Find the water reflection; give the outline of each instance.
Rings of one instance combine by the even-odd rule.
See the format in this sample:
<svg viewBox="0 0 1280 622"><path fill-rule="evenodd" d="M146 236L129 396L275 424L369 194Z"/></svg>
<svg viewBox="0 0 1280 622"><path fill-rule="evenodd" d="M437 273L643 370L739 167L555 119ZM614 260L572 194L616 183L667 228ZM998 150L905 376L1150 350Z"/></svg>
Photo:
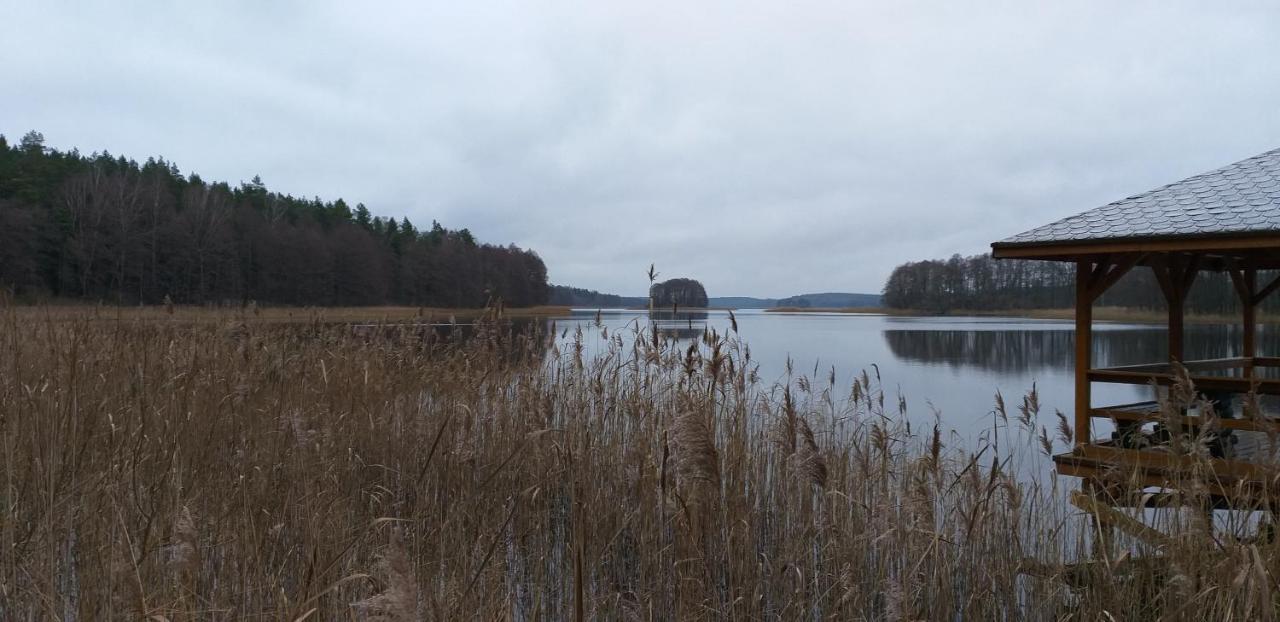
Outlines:
<svg viewBox="0 0 1280 622"><path fill-rule="evenodd" d="M1016 329L1005 327L1000 329L948 330L888 329L883 331L883 336L893 355L899 359L919 364L940 365L956 368L976 368L1000 373L1035 372L1047 369L1073 369L1075 336L1072 330ZM1163 327L1102 327L1092 334L1093 362L1095 367L1162 362L1167 359L1167 334ZM1190 325L1183 334L1187 357L1192 360L1240 356L1242 333L1240 326L1221 324ZM1269 325L1259 330L1259 352L1280 352L1280 333Z"/></svg>
<svg viewBox="0 0 1280 622"><path fill-rule="evenodd" d="M707 327L708 314L704 311L682 311L654 310L648 314L650 329L661 336L682 340L692 340L701 338Z"/></svg>
<svg viewBox="0 0 1280 622"><path fill-rule="evenodd" d="M1074 333L1062 331L1034 331L887 330L882 333L895 358L922 364L941 364L953 367L976 367L992 371L1037 370L1062 366L1073 354Z"/></svg>

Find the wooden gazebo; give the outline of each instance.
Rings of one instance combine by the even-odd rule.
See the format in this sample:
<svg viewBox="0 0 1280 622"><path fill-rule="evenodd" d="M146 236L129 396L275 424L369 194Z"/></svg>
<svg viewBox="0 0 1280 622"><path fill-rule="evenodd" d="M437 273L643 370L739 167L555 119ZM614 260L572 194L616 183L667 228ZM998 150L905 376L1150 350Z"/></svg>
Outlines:
<svg viewBox="0 0 1280 622"><path fill-rule="evenodd" d="M1184 479L1193 457L1141 443L1125 442L1146 423L1171 420L1156 400L1132 404L1094 405L1091 400L1091 383L1120 383L1166 387L1177 382L1179 363L1202 396L1218 399L1221 418L1210 425L1247 433L1280 431L1280 423L1257 414L1229 419L1233 397L1263 394L1280 395L1280 377L1267 371L1280 366L1280 358L1261 356L1257 350L1257 307L1280 286L1280 278L1265 272L1280 269L1280 153L1279 149L1060 220L992 244L994 257L1072 262L1076 264L1074 449L1053 458L1060 473L1085 478L1086 490L1110 473L1125 471L1140 488L1119 491L1109 488L1110 500L1149 487L1171 488ZM1168 360L1120 367L1093 368L1091 338L1093 303L1125 274L1135 269L1152 269L1168 304ZM1184 360L1184 300L1197 275L1206 270L1229 273L1240 301L1243 328L1238 357L1209 360ZM1220 504L1232 505L1241 490L1269 489L1275 485L1274 457L1264 461L1241 452L1210 457L1210 495ZM1210 424L1193 407L1172 418L1188 432ZM1118 433L1107 439L1093 439L1093 419L1113 419ZM1153 496L1129 494L1148 503ZM1194 457L1198 466L1207 461Z"/></svg>

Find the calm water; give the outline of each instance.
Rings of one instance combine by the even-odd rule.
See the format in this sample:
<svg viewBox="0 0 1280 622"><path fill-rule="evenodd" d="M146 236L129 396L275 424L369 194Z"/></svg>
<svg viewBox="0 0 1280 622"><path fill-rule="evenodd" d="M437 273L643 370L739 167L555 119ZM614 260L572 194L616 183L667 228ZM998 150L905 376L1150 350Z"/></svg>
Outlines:
<svg viewBox="0 0 1280 622"><path fill-rule="evenodd" d="M1002 392L1011 413L1034 383L1039 392L1044 422L1057 409L1069 415L1073 409L1074 329L1071 321L1012 318L935 318L809 313L790 314L745 310L737 313L740 336L749 344L763 383L784 380L786 359L794 360L794 372L825 380L834 366L839 387L848 387L859 372L878 365L886 392L886 405L893 403L895 390L905 397L913 421L930 421L936 408L945 427L968 439L991 426L995 392ZM1163 326L1097 322L1093 331L1094 366L1160 362L1167 357L1166 334ZM1188 358L1215 358L1239 355L1240 327L1226 324L1190 325L1184 338ZM658 325L686 339L696 339L707 326L726 332L730 322L726 312L707 312L704 319L662 320ZM1097 406L1151 399L1150 388L1094 383L1093 400ZM611 333L649 322L646 312L604 311L599 318ZM557 319L557 329L582 327L589 336L596 320L595 310ZM1259 329L1259 353L1280 353L1280 333L1268 325Z"/></svg>

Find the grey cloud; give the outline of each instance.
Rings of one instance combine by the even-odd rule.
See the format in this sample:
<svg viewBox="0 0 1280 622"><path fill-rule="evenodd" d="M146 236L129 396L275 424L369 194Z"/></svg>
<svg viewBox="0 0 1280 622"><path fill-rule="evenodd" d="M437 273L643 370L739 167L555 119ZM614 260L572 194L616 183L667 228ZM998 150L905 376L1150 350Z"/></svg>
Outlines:
<svg viewBox="0 0 1280 622"><path fill-rule="evenodd" d="M5 2L0 48L0 131L12 137L40 128L54 146L146 156L160 153L202 176L236 182L260 174L275 190L365 202L377 213L473 229L483 240L532 247L545 258L554 281L619 293L643 292L643 270L654 261L665 274L700 277L712 294L784 295L819 290L876 291L893 265L918 258L983 251L989 241L1272 148L1280 141L1280 11L1261 6L1245 9L1172 2L1133 7L1111 3L816 3L800 5L724 3L565 4L267 3L83 5Z"/></svg>

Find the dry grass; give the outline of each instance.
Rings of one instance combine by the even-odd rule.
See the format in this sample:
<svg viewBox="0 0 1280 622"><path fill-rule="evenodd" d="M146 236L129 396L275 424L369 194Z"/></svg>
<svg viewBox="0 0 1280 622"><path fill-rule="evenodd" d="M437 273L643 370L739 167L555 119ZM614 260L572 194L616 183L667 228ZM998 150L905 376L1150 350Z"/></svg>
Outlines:
<svg viewBox="0 0 1280 622"><path fill-rule="evenodd" d="M450 341L416 328L388 328L372 336L332 322L267 322L248 314L202 315L199 323L171 316L103 318L104 310L43 314L9 309L0 319L0 619L433 619L1048 619L1217 618L1274 612L1276 546L1199 537L1194 521L1166 525L1180 535L1163 551L1177 572L1140 574L1118 556L1120 544L1071 591L1061 561L1083 554L1091 538L1054 483L1019 478L1045 456L1029 451L1038 442L1063 445L1045 435L1033 394L1012 417L998 406L994 439L978 450L953 447L939 429L911 430L877 377L863 374L851 388L833 388L831 379L796 376L777 386L761 385L748 351L735 335L710 334L690 347L648 334L582 336L560 350L491 321L468 340ZM598 357L584 358L586 338L607 344Z"/></svg>

